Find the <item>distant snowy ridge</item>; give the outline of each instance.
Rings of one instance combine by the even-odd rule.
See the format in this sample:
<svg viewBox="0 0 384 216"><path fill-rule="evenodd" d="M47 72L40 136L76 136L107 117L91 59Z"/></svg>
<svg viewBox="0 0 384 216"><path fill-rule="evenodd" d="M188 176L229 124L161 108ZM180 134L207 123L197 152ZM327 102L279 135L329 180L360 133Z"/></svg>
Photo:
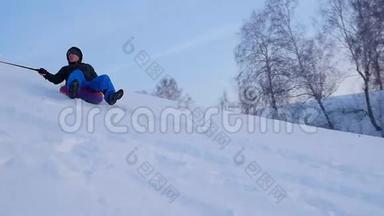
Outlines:
<svg viewBox="0 0 384 216"><path fill-rule="evenodd" d="M362 94L357 94L341 96L335 96L327 98L324 102L327 111L336 130L360 134L383 137L384 134L379 131L375 130L370 121L366 111L366 104L364 95ZM317 103L314 101L307 101L309 102L292 104L279 109L280 118L293 123L302 123L304 118L306 124L317 127L328 128L327 122ZM371 92L371 102L375 116L380 125L384 125L384 91L378 91L376 92ZM268 109L261 109L257 111L257 115L266 117L270 117Z"/></svg>

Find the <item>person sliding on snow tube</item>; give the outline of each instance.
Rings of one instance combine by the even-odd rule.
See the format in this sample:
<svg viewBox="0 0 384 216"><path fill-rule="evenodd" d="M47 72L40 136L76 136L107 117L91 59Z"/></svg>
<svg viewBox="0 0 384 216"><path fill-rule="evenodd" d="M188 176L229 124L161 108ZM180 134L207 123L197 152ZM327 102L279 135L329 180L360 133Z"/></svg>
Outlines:
<svg viewBox="0 0 384 216"><path fill-rule="evenodd" d="M104 95L104 100L110 105L116 104L117 100L122 98L124 93L122 89L116 91L108 75L104 75L98 76L93 67L88 64L82 63L83 56L82 52L79 48L75 47L71 47L67 52L66 57L67 57L68 65L63 67L54 75L48 72L46 69L42 68L39 69L39 74L49 81L55 84L61 83L66 79L66 85L69 90L69 98L77 98L80 88L88 88L93 90L97 92L102 92Z"/></svg>

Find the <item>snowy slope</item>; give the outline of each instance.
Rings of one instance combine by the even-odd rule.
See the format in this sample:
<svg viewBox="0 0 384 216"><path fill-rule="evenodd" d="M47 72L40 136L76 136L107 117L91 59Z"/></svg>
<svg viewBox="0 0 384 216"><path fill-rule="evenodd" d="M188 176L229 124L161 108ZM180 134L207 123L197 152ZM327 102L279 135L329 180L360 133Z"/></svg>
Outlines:
<svg viewBox="0 0 384 216"><path fill-rule="evenodd" d="M365 98L363 93L357 93L357 94L338 96L328 97L324 102L325 107L336 130L381 137L384 136L373 127L366 112L366 105ZM311 100L305 103L300 103L292 104L280 109L280 114L285 115L288 122L296 123L301 121L300 117L304 114L307 114L310 120L308 123L310 125L327 128L328 126L325 116L322 113L317 103ZM384 125L384 118L383 114L384 104L384 91L377 91L375 92L371 92L371 102L376 119L380 125ZM268 112L268 110L260 110L258 115L267 116L272 116Z"/></svg>
<svg viewBox="0 0 384 216"><path fill-rule="evenodd" d="M113 109L127 112L118 126L128 126L128 131L112 132L109 124L104 123L111 108L105 104L96 107L76 100L70 100L59 94L57 88L31 72L0 66L0 94L3 99L0 105L0 216L121 216L134 215L195 216L304 215L384 215L384 139L319 129L313 134L313 129L285 123L258 118L253 119L258 123L266 122L268 130L249 133L245 128L235 133L224 132L231 138L228 146L223 147L217 137L221 130L212 135L169 132L163 133L157 129L152 133L140 133L132 127L132 114L140 107L153 108L155 125L161 124L159 114L164 107L176 105L168 101L141 95L127 93L123 101ZM82 123L76 132L65 132L60 121L60 114L76 107L80 102ZM277 132L271 127L277 124L292 129L292 133L285 131ZM86 120L89 113L97 111L94 124ZM282 200L277 192L278 187L288 196Z"/></svg>

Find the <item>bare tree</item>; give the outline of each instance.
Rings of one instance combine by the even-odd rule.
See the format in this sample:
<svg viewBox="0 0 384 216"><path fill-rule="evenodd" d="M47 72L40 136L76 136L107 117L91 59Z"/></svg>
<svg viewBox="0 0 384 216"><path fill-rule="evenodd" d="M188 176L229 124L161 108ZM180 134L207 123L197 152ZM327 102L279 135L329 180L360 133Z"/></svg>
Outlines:
<svg viewBox="0 0 384 216"><path fill-rule="evenodd" d="M219 104L221 111L228 110L230 105L230 100L229 102L228 96L226 91L224 91L222 96L221 97L219 101Z"/></svg>
<svg viewBox="0 0 384 216"><path fill-rule="evenodd" d="M331 46L327 45L324 34L320 34L315 38L311 38L305 37L302 28L295 27L293 21L295 8L297 4L297 0L267 0L267 10L270 11L274 25L278 29L279 37L285 42L280 45L286 50L287 56L290 60L289 70L294 74L293 77L298 88L296 89L299 96L308 96L316 101L318 104L327 121L329 128L334 129L334 126L326 109L323 101L332 94L336 89L335 69L331 65L329 61L332 55Z"/></svg>
<svg viewBox="0 0 384 216"><path fill-rule="evenodd" d="M373 44L373 64L372 66L374 79L372 84L374 88L380 90L384 90L384 60L384 0L373 0L369 1L365 1L364 7L368 12L364 13L370 17L367 19L374 35L371 37L374 39Z"/></svg>
<svg viewBox="0 0 384 216"><path fill-rule="evenodd" d="M296 59L299 70L295 71L296 75L295 82L297 82L299 87L303 94L316 101L324 116L330 129L335 129L334 125L324 104L324 101L335 92L340 77L336 68L332 66L333 60L332 62L333 55L331 43L327 43L327 41L323 35L319 34L317 38L308 40L304 40L306 43L302 48L300 53L296 54ZM300 67L300 61L302 61L302 65Z"/></svg>
<svg viewBox="0 0 384 216"><path fill-rule="evenodd" d="M265 10L260 12L253 12L248 22L245 23L241 30L241 41L235 51L235 57L237 62L240 67L240 72L236 78L239 89L239 94L243 111L247 114L255 114L255 107L258 103L273 108L273 117L277 119L278 113L278 107L286 102L289 98L291 87L289 80L290 76L289 72L285 70L286 62L283 51L280 44L280 39L277 35L276 29L271 20L270 14ZM252 109L254 113L250 113Z"/></svg>
<svg viewBox="0 0 384 216"><path fill-rule="evenodd" d="M382 33L378 33L373 24L371 18L371 11L372 7L371 2L382 2L382 0L329 0L328 8L325 11L331 28L336 31L338 39L344 44L355 67L355 69L362 79L364 84L364 92L368 116L372 124L377 131L382 131L383 129L377 122L372 107L370 93L372 80L374 73L371 66L374 65L377 55L376 51L378 47L378 36L383 34ZM377 74L380 80L380 68L378 68Z"/></svg>
<svg viewBox="0 0 384 216"><path fill-rule="evenodd" d="M153 95L158 97L167 99L172 100L178 100L180 97L182 93L182 92L181 88L180 90L176 82L173 78L165 78L161 79L155 90L152 94Z"/></svg>

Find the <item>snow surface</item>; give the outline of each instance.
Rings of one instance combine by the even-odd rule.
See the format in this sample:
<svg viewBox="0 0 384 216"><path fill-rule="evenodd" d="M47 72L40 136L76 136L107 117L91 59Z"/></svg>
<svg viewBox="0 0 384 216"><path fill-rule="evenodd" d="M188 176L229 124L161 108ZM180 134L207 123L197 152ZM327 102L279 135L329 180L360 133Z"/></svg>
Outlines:
<svg viewBox="0 0 384 216"><path fill-rule="evenodd" d="M173 216L211 216L290 215L295 216L322 215L375 216L384 215L384 140L380 138L328 130L311 128L292 124L252 117L255 122L264 122L269 130L249 133L245 127L239 132L230 133L220 129L212 134L162 132L157 129L152 133L140 133L131 126L132 115L138 107L151 108L155 112L154 124L160 124L160 110L176 104L165 100L128 92L122 101L112 108L104 104L96 107L100 113L95 117L95 125L85 120L96 106L67 98L58 92L58 87L47 82L32 72L0 66L0 94L3 99L0 105L0 216L143 216L150 215ZM81 128L71 133L64 131L60 119L60 114L71 108L76 109L76 104L81 104ZM109 124L105 124L105 118L111 110L126 111L123 120L117 125L129 127L127 132L112 132ZM293 130L276 132L272 128L276 125ZM216 136L227 134L231 142L224 142ZM286 193L286 199L282 195L276 189ZM238 118L249 119L245 115Z"/></svg>

